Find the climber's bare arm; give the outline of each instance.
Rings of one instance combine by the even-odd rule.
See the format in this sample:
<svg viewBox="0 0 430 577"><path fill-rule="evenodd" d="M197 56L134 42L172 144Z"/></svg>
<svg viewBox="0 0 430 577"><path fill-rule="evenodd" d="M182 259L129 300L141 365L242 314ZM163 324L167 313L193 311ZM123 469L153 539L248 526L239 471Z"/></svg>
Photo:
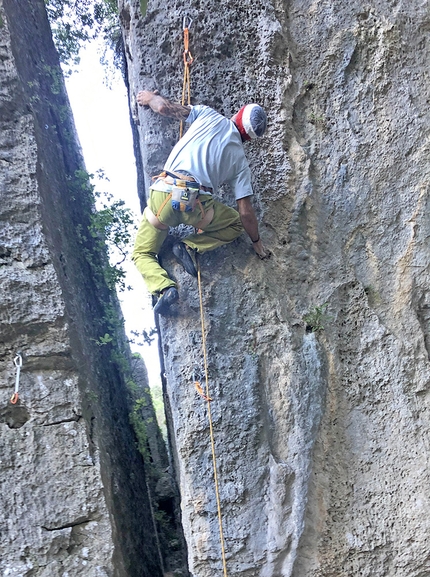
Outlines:
<svg viewBox="0 0 430 577"><path fill-rule="evenodd" d="M257 218L251 202L251 195L237 200L237 204L238 210L243 227L248 234L252 242L253 248L257 255L262 259L266 259L270 257L271 253L263 247L260 237Z"/></svg>
<svg viewBox="0 0 430 577"><path fill-rule="evenodd" d="M163 116L180 120L186 120L190 113L190 107L174 103L159 95L157 91L153 92L144 90L138 93L136 99L139 105L144 106L148 106L155 112Z"/></svg>

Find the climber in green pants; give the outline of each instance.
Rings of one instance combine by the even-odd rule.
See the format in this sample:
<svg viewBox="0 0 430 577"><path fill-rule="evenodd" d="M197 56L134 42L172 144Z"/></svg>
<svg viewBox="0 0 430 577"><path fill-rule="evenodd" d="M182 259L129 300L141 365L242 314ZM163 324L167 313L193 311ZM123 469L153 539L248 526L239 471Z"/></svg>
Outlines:
<svg viewBox="0 0 430 577"><path fill-rule="evenodd" d="M144 276L148 289L153 294L159 293L168 288L177 286L169 277L167 273L158 263L156 257L168 233L167 229L156 228L147 219L148 210L146 210L137 235L133 257L140 271ZM209 195L200 195L199 199L206 212L210 209L214 209L214 216L212 222L205 227L204 233L190 235L183 240L188 247L199 252L204 252L233 241L244 231L240 221L239 214L234 210L216 201ZM198 207L194 212L182 213L173 209L171 203L167 202L158 217L159 222L166 226L176 226L181 223L196 226L201 219L201 213ZM152 189L148 205L153 215L166 199L166 193ZM192 263L190 273L194 274L194 264Z"/></svg>
<svg viewBox="0 0 430 577"><path fill-rule="evenodd" d="M251 203L252 190L250 169L244 153L243 143L252 138L261 137L266 129L266 114L259 105L251 104L245 106L230 120L206 106L184 106L173 103L153 92L141 91L137 96L137 102L164 116L184 120L190 124L190 128L174 147L161 174L150 188L150 195L136 239L132 258L141 273L150 292L160 297L154 308L155 312L163 315L168 314L170 306L179 299L176 284L159 264L157 256L170 228L182 223L196 228L197 232L174 244L173 252L188 273L197 276L193 255L195 251L202 253L233 241L245 230L250 237L256 254L263 259L267 258L267 253L262 244L259 233L257 219ZM238 211L215 200L212 195L224 181L229 183L235 194Z"/></svg>

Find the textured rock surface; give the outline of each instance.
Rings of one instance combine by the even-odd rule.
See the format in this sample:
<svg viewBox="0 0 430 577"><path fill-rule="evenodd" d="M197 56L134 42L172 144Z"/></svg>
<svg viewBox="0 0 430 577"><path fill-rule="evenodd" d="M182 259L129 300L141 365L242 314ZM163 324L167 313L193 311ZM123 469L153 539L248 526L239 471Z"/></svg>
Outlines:
<svg viewBox="0 0 430 577"><path fill-rule="evenodd" d="M2 576L31 577L90 577L157 576L161 573L142 462L128 418L124 378L108 348L94 344L107 329L105 316L115 314L115 302L109 299L107 287L95 282L97 266L100 272L103 263L77 233L85 236L91 201L83 180L76 179L76 171L83 167L57 58L52 42L42 0L5 1L0 3L0 388L0 572ZM15 384L14 356L19 350L23 356L19 402L15 406L9 403ZM93 258L94 271L83 257L86 249Z"/></svg>
<svg viewBox="0 0 430 577"><path fill-rule="evenodd" d="M273 2L192 0L185 6L192 19L191 50L196 59L192 72L192 96L229 116L244 102L257 101L267 108L271 122L264 142L246 145L254 176L255 202L261 221L261 236L274 255L268 263L258 262L246 238L202 258L203 293L206 312L210 381L228 567L230 575L270 577L374 576L421 577L430 574L428 544L429 518L428 427L430 330L429 273L429 131L428 34L430 22L426 1L353 2L297 1ZM161 320L166 382L191 572L197 577L222 573L206 409L192 385L193 372L201 371L200 332L196 283L165 258L166 265L178 281L181 300L175 317ZM139 88L158 88L162 94L180 100L183 3L150 1L146 17L141 17L139 0L120 0L126 42L132 101ZM146 110L134 111L140 126L140 143L147 178L160 169L178 134L177 125ZM307 334L303 317L328 302L326 317L307 321L324 324L324 332Z"/></svg>

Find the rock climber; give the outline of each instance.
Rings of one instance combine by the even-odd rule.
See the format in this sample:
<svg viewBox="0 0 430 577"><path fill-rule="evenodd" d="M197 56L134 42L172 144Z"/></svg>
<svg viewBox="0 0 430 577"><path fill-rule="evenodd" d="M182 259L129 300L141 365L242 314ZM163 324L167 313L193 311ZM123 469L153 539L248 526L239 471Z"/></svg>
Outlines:
<svg viewBox="0 0 430 577"><path fill-rule="evenodd" d="M191 126L174 147L165 164L164 171L150 187L150 194L137 235L132 257L150 292L159 297L154 309L155 313L165 315L169 313L170 306L179 299L177 285L160 265L157 257L170 228L182 223L193 226L198 231L173 244L172 252L190 275L197 276L195 264L195 252L202 253L233 241L245 230L251 239L254 250L261 259L266 259L269 254L262 245L256 215L251 203L252 189L250 168L244 153L243 142L262 136L266 129L267 119L263 108L256 104L249 104L242 107L230 120L205 105L185 106L174 103L155 92L144 90L137 94L138 104L164 116L187 122ZM212 195L222 183L229 183L235 195L238 211L215 200Z"/></svg>

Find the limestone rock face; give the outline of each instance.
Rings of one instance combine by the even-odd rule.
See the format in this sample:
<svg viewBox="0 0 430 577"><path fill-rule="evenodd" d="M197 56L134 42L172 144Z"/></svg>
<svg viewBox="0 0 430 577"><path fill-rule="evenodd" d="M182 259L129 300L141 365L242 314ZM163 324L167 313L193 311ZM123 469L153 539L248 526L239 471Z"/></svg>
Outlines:
<svg viewBox="0 0 430 577"><path fill-rule="evenodd" d="M139 0L120 0L128 63L132 106L140 134L140 144L147 180L161 168L179 133L176 123L134 106L139 89L158 89L164 95L180 101L182 82L182 17L191 16L192 94L196 102L208 104L229 117L245 102L260 102L269 114L269 127L264 140L245 144L254 177L254 205L260 217L262 242L274 253L268 262L258 261L246 236L231 245L202 256L201 261L212 412L228 575L252 577L382 576L419 577L430 574L429 532L428 409L430 377L429 222L429 47L426 39L430 25L427 3L419 1L332 2L231 0L227 3L191 0L187 4L152 0L144 17ZM206 403L195 393L193 379L202 375L201 335L197 284L166 256L163 262L179 284L180 302L173 317L160 319L173 445L181 488L183 524L188 545L190 571L196 577L221 574L221 555ZM229 205L234 202L227 189L221 195Z"/></svg>
<svg viewBox="0 0 430 577"><path fill-rule="evenodd" d="M110 299L106 285L95 283L95 273L83 255L91 253L100 273L103 263L82 240L87 228L91 203L84 180L77 178L84 168L58 62L42 0L5 1L0 3L0 445L0 572L2 576L31 577L93 577L158 576L162 574L155 540L143 465L128 418L124 377L107 349L95 343L106 328L105 316L115 314L115 301ZM23 360L19 384L19 400L15 405L9 401L15 388L17 352Z"/></svg>

